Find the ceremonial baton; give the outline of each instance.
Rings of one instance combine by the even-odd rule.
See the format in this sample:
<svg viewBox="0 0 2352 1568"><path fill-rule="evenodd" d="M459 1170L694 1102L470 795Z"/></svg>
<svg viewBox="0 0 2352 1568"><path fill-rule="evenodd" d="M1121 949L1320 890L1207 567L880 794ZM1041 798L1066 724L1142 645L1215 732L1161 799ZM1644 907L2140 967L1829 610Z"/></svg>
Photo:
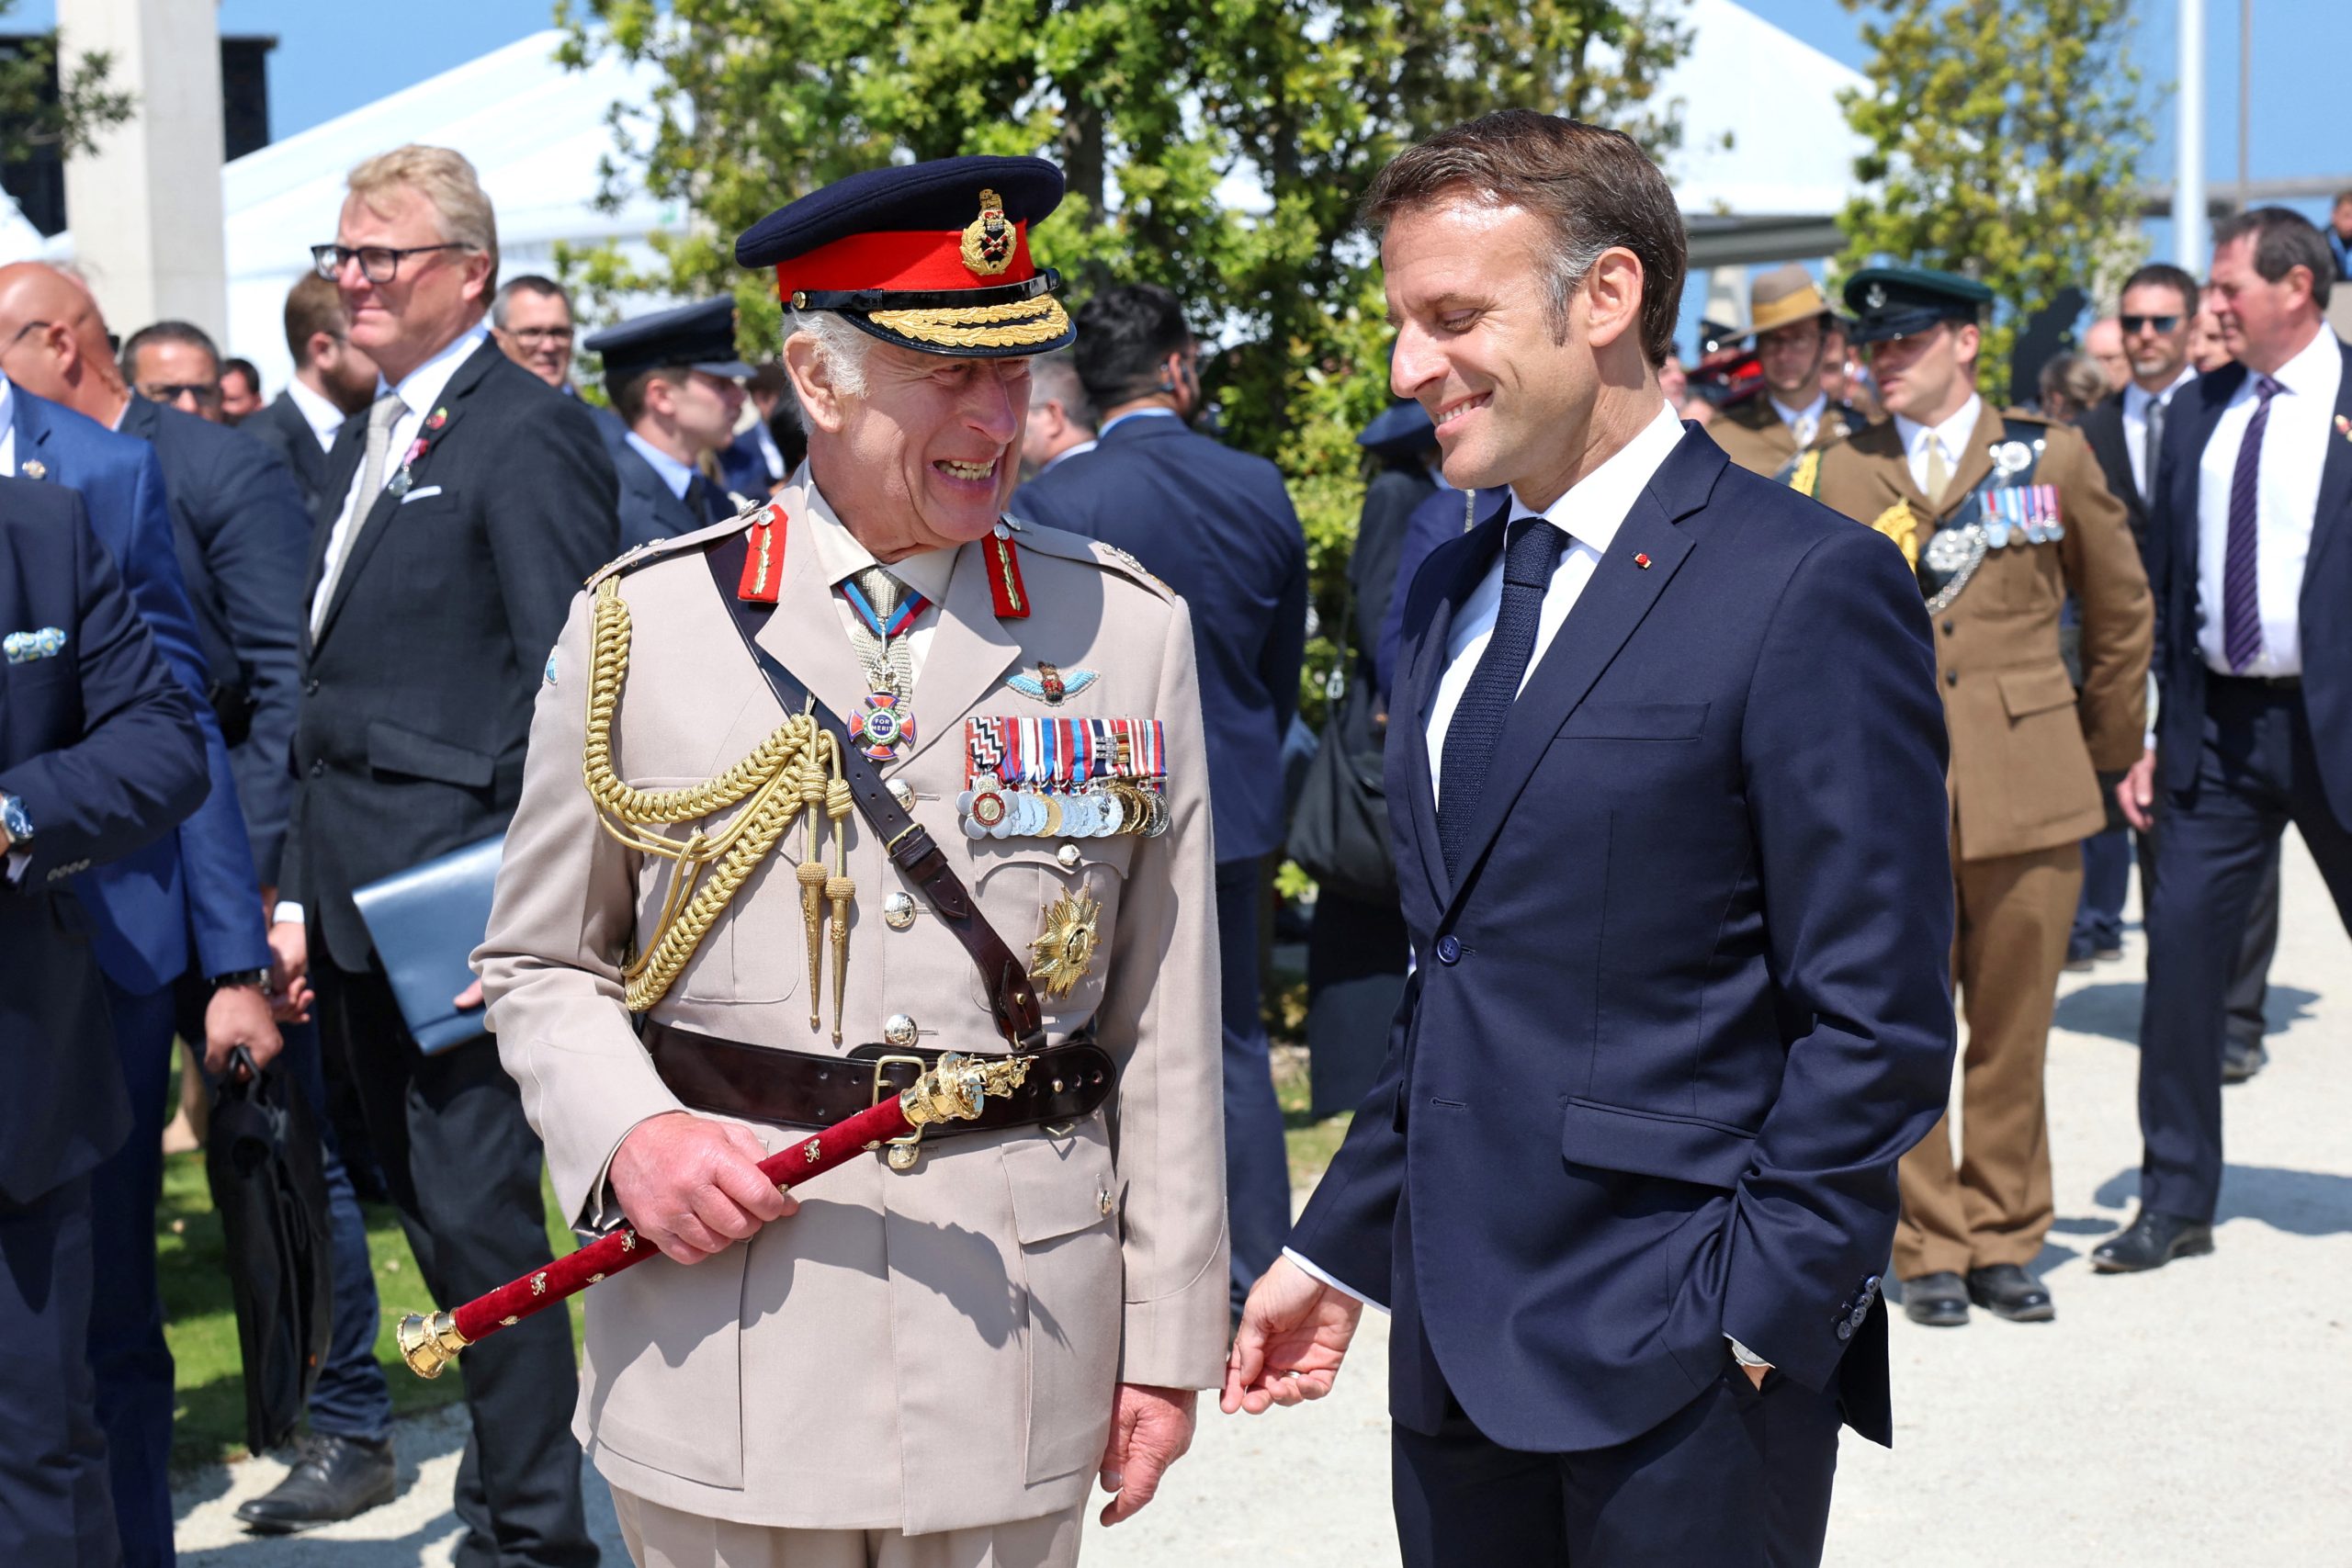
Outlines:
<svg viewBox="0 0 2352 1568"><path fill-rule="evenodd" d="M885 1144L920 1134L923 1127L952 1120L976 1120L989 1096L1002 1096L1023 1084L1033 1057L1018 1056L982 1059L946 1053L907 1090L759 1162L758 1170L783 1190ZM624 1227L594 1241L547 1267L454 1309L430 1314L408 1314L398 1326L396 1337L405 1362L419 1376L432 1380L464 1348L656 1254L630 1227Z"/></svg>

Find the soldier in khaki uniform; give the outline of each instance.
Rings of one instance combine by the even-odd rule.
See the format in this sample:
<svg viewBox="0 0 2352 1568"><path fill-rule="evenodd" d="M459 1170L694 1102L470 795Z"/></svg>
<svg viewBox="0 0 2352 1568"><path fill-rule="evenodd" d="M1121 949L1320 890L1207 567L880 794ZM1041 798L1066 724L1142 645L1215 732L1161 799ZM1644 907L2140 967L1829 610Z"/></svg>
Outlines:
<svg viewBox="0 0 2352 1568"><path fill-rule="evenodd" d="M668 1256L588 1292L578 1435L605 1478L638 1563L953 1568L1070 1563L1089 1485L1102 1473L1112 1523L1140 1507L1192 1434L1193 1391L1218 1381L1227 1325L1213 863L1191 628L1184 606L1131 560L1091 540L1009 520L1032 355L1073 336L1026 233L1060 198L1060 174L1037 159L962 158L859 175L775 214L738 242L745 265L775 265L789 312L783 356L809 420L809 460L766 507L616 561L577 603L548 665L488 939L477 956L503 1057L544 1141L561 1205L584 1228L628 1220ZM1012 1121L873 1154L778 1194L753 1162L903 1084L908 1054L1006 1051L996 1021L1032 986L1043 1029L1016 1043L1041 1055ZM849 728L821 735L752 644ZM984 927L1001 933L1031 978L974 963ZM886 837L871 822L896 808L914 826Z"/></svg>
<svg viewBox="0 0 2352 1568"><path fill-rule="evenodd" d="M2096 772L2124 770L2142 751L2153 603L2126 521L2086 442L2072 429L1991 410L1973 390L1984 287L1949 274L1869 268L1845 289L1893 417L1822 453L1813 491L1824 502L1896 538L1919 570L1934 624L1951 753L1952 851L1959 907L1953 976L1968 1027L1962 1086L1964 1150L1956 1164L1947 1119L1900 1166L1903 1213L1894 1257L1910 1317L1936 1326L1965 1323L1971 1301L2012 1321L2041 1321L2055 1315L2049 1293L2023 1267L2037 1256L2053 1215L2042 1078L2046 1040L2081 879L2079 842L2106 823ZM2071 595L2079 608L2083 687L2076 693L2060 656L2060 606Z"/></svg>
<svg viewBox="0 0 2352 1568"><path fill-rule="evenodd" d="M1800 453L1816 452L1865 427L1869 421L1849 404L1832 403L1821 388L1821 372L1834 321L1826 299L1804 267L1792 263L1758 276L1751 291L1751 319L1763 385L1752 395L1722 410L1705 429L1735 463L1771 478L1791 469Z"/></svg>

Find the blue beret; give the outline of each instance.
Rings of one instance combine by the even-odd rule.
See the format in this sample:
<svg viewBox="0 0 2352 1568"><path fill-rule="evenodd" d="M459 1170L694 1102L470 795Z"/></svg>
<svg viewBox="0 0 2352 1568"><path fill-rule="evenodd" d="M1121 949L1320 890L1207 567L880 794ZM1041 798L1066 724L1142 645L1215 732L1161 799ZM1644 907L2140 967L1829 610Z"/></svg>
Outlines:
<svg viewBox="0 0 2352 1568"><path fill-rule="evenodd" d="M1055 210L1063 194L1064 177L1053 164L1029 157L967 156L866 170L810 193L756 223L736 241L735 258L745 266L775 266L779 298L795 310L834 310L874 336L922 352L986 357L1033 355L1067 345L1076 335L1066 312L1055 299L1058 275L1035 266L1029 252L1029 229Z"/></svg>
<svg viewBox="0 0 2352 1568"><path fill-rule="evenodd" d="M594 333L582 346L603 356L604 375L608 387L647 370L684 365L727 378L749 378L752 370L739 359L736 344L736 310L732 299L722 298L640 316Z"/></svg>

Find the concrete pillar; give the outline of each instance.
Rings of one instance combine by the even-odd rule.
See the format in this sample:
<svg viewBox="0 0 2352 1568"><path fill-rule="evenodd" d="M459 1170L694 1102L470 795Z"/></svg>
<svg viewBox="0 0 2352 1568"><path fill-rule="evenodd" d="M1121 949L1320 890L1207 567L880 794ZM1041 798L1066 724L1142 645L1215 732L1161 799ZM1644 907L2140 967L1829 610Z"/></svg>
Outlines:
<svg viewBox="0 0 2352 1568"><path fill-rule="evenodd" d="M65 69L87 52L103 51L112 57L111 81L136 96L131 118L98 135L96 152L73 156L65 164L66 213L78 265L90 283L112 329L123 335L162 318L191 321L220 339L227 325L221 172L224 157L217 0L58 0L58 24Z"/></svg>

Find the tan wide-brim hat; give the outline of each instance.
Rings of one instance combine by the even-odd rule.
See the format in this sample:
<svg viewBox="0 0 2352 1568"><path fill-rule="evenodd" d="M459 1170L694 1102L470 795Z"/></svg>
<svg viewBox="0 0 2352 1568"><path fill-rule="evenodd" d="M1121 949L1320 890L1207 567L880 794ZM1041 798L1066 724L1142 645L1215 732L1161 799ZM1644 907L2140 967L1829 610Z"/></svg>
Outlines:
<svg viewBox="0 0 2352 1568"><path fill-rule="evenodd" d="M1755 282L1751 294L1752 332L1758 334L1830 313L1830 306L1817 284L1802 265L1791 263L1762 276Z"/></svg>

